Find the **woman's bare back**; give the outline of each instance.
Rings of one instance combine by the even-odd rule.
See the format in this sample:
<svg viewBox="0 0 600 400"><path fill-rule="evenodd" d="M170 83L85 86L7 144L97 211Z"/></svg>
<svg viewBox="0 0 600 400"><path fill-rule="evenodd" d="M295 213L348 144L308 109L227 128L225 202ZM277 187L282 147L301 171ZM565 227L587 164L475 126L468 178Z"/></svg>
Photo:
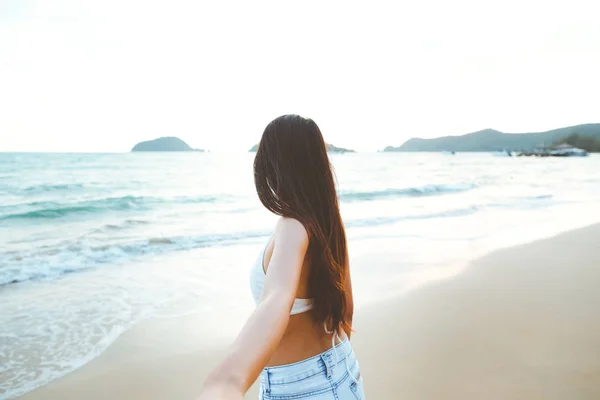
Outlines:
<svg viewBox="0 0 600 400"><path fill-rule="evenodd" d="M275 352L269 361L266 367L284 365L294 363L309 358L327 351L331 346L331 335L326 332L322 323L315 321L312 311L308 311L302 313L290 316L289 322L286 330ZM308 289L308 284L310 268L305 259L296 296L296 298L310 298L312 297ZM273 252L274 244L272 239L268 245L265 251L263 263L263 268L266 272ZM341 340L345 339L345 334L340 334Z"/></svg>

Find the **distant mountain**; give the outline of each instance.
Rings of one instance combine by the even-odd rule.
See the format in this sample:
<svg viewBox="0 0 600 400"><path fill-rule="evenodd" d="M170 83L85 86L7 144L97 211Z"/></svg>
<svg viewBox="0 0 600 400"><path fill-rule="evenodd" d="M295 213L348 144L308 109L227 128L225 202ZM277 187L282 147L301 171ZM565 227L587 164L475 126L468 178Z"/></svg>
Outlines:
<svg viewBox="0 0 600 400"><path fill-rule="evenodd" d="M197 151L202 152L205 150L194 149L190 147L187 143L180 139L176 137L161 137L153 140L141 142L137 144L132 148L131 152L186 152Z"/></svg>
<svg viewBox="0 0 600 400"><path fill-rule="evenodd" d="M345 153L349 152L352 153L356 152L354 150L338 147L335 146L331 144L327 144L327 150L328 152L337 153Z"/></svg>
<svg viewBox="0 0 600 400"><path fill-rule="evenodd" d="M345 153L349 152L352 153L356 152L354 150L338 147L335 146L330 144L327 144L327 151L333 153ZM258 144L252 147L249 151L250 152L256 152L258 148Z"/></svg>
<svg viewBox="0 0 600 400"><path fill-rule="evenodd" d="M460 136L448 136L430 139L411 138L399 147L388 146L382 151L389 152L439 152L444 151L467 152L486 152L504 149L511 150L530 150L538 146L548 146L572 134L578 134L584 136L591 136L600 139L600 123L587 124L534 133L505 133L491 129L484 130Z"/></svg>

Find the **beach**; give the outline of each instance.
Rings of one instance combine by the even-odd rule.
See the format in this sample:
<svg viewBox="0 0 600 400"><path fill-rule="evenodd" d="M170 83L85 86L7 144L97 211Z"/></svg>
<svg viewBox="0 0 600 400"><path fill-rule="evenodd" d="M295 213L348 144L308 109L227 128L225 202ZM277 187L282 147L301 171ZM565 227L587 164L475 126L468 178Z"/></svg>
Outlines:
<svg viewBox="0 0 600 400"><path fill-rule="evenodd" d="M351 340L361 364L367 399L493 399L600 399L600 137L598 114L600 24L594 22L600 2L464 2L307 3L267 2L0 1L0 352L0 400L37 399L196 399L210 370L222 359L255 308L268 243L274 243L279 219L290 216L304 223L310 240L297 298L316 300L317 330L322 333L322 314L336 314L321 298L336 299L327 280L336 276L315 254L339 254L344 246L351 264L354 329ZM306 350L292 360L327 349L330 337L314 352L302 334L297 341ZM245 398L256 399L259 389L254 384ZM274 257L293 255L286 248Z"/></svg>
<svg viewBox="0 0 600 400"><path fill-rule="evenodd" d="M449 278L437 280L393 298L360 306L356 311L352 342L361 364L367 399L572 399L583 400L600 398L600 289L600 254L598 244L600 225L593 225L534 242L498 250L468 263L461 272ZM206 375L224 353L227 343L212 345L203 339L205 320L196 314L177 318L144 320L126 332L102 354L81 368L21 397L27 400L78 399L195 399ZM256 386L245 397L256 398Z"/></svg>
<svg viewBox="0 0 600 400"><path fill-rule="evenodd" d="M36 390L49 390L74 379L90 379L90 368L118 385L127 383L118 376L140 375L157 395L174 388L154 377L157 366L174 364L173 357L178 356L184 372L164 375L174 382L187 379L189 369L200 386L204 370L218 357L202 356L206 352L219 354L232 341L254 306L248 283L249 268L264 249L278 218L267 211L257 198L252 175L253 154L188 153L181 154L10 154L0 161L0 271L0 400L12 400ZM600 222L597 211L600 206L600 156L572 159L539 159L496 157L484 153L464 154L459 157L425 153L353 153L330 156L336 171L341 213L345 225L352 268L357 352L373 336L388 340L384 321L368 321L380 308L397 310L399 328L416 325L420 320L404 322L408 304L438 282L458 282L471 274L473 261L501 249L532 242ZM177 390L200 390L181 382ZM410 340L399 336L403 331L391 329L401 342Z"/></svg>

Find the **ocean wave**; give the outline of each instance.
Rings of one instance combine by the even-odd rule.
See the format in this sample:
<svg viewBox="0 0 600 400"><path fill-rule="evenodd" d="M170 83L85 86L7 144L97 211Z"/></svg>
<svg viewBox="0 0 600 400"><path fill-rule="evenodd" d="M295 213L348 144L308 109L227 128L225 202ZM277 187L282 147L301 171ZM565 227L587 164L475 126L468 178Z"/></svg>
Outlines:
<svg viewBox="0 0 600 400"><path fill-rule="evenodd" d="M28 208L35 208L33 210L8 214L0 217L0 220L25 219L50 219L63 217L69 215L111 210L111 211L126 210L141 208L146 201L150 200L149 198L137 196L124 196L122 197L114 197L95 200L84 201L76 203L67 204L55 202L35 202L22 205Z"/></svg>
<svg viewBox="0 0 600 400"><path fill-rule="evenodd" d="M165 245L174 244L173 240L169 238L159 237L157 238L150 238L147 243L151 245L156 244L160 245L163 244Z"/></svg>
<svg viewBox="0 0 600 400"><path fill-rule="evenodd" d="M140 220L128 219L119 224L107 224L103 226L103 228L95 230L94 232L100 232L106 230L118 230L127 228L131 226L144 225L150 224L149 223L149 222L144 220Z"/></svg>
<svg viewBox="0 0 600 400"><path fill-rule="evenodd" d="M359 219L351 220L345 223L346 228L351 228L373 226L383 225L396 223L401 221L433 219L440 218L445 218L465 216L473 214L479 211L481 207L473 206L447 211L436 213L402 216L382 217L363 219Z"/></svg>
<svg viewBox="0 0 600 400"><path fill-rule="evenodd" d="M74 183L72 184L44 184L27 187L23 189L23 192L30 194L48 192L62 191L64 190L68 191L82 188L85 186L81 183Z"/></svg>
<svg viewBox="0 0 600 400"><path fill-rule="evenodd" d="M90 245L84 236L71 242L63 242L57 245L41 247L28 252L13 251L0 254L0 286L32 280L57 278L63 275L99 267L105 264L112 265L138 257L165 254L174 252L214 246L226 246L238 244L242 241L267 237L271 233L267 231L247 231L228 234L207 234L195 236L166 236L142 238L134 240L124 240L120 242ZM396 223L400 221L408 220L442 218L463 216L473 214L479 210L476 206L436 213L350 220L346 222L346 228L356 228ZM112 226L108 229L118 229L130 223L136 224L145 222L134 220L127 220L124 224Z"/></svg>
<svg viewBox="0 0 600 400"><path fill-rule="evenodd" d="M4 215L0 215L0 221L5 220L23 220L54 219L79 214L89 214L101 212L112 211L145 210L160 204L179 203L210 203L215 202L218 198L211 196L177 197L175 198L162 198L146 196L123 196L119 197L111 197L93 200L87 200L75 203L43 202L35 202L4 207L5 211L9 209L8 213Z"/></svg>
<svg viewBox="0 0 600 400"><path fill-rule="evenodd" d="M158 255L173 252L213 246L225 246L235 244L242 240L266 237L271 233L264 231L253 231L228 234L221 234L190 236L154 237L128 242L91 246L84 241L77 241L69 243L62 243L57 247L42 247L30 252L9 252L0 254L0 286L34 280L57 278L66 274L88 270L106 264L114 264L147 255Z"/></svg>
<svg viewBox="0 0 600 400"><path fill-rule="evenodd" d="M358 201L367 201L390 198L435 196L440 195L470 191L478 186L471 184L440 184L438 185L427 185L423 186L393 189L394 188L375 191L353 192L344 192L340 194L340 199L347 202Z"/></svg>
<svg viewBox="0 0 600 400"><path fill-rule="evenodd" d="M550 207L567 203L564 201L555 201L553 194L541 194L543 195L519 196L510 197L502 201L489 203L485 206L494 209L538 209Z"/></svg>

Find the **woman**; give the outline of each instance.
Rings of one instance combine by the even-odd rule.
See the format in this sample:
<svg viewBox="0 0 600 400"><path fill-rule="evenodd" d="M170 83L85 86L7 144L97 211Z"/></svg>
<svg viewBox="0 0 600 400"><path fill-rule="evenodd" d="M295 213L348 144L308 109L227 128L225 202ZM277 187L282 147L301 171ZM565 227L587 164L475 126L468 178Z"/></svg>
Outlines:
<svg viewBox="0 0 600 400"><path fill-rule="evenodd" d="M364 396L358 363L349 342L351 331L353 304L345 231L340 214L332 169L328 158L326 145L315 121L295 115L285 115L274 120L266 128L260 141L254 163L255 186L260 200L268 210L280 216L273 235L251 272L251 287L257 306L232 346L227 357L211 374L204 385L201 400L239 400L260 375L260 399L362 400Z"/></svg>

